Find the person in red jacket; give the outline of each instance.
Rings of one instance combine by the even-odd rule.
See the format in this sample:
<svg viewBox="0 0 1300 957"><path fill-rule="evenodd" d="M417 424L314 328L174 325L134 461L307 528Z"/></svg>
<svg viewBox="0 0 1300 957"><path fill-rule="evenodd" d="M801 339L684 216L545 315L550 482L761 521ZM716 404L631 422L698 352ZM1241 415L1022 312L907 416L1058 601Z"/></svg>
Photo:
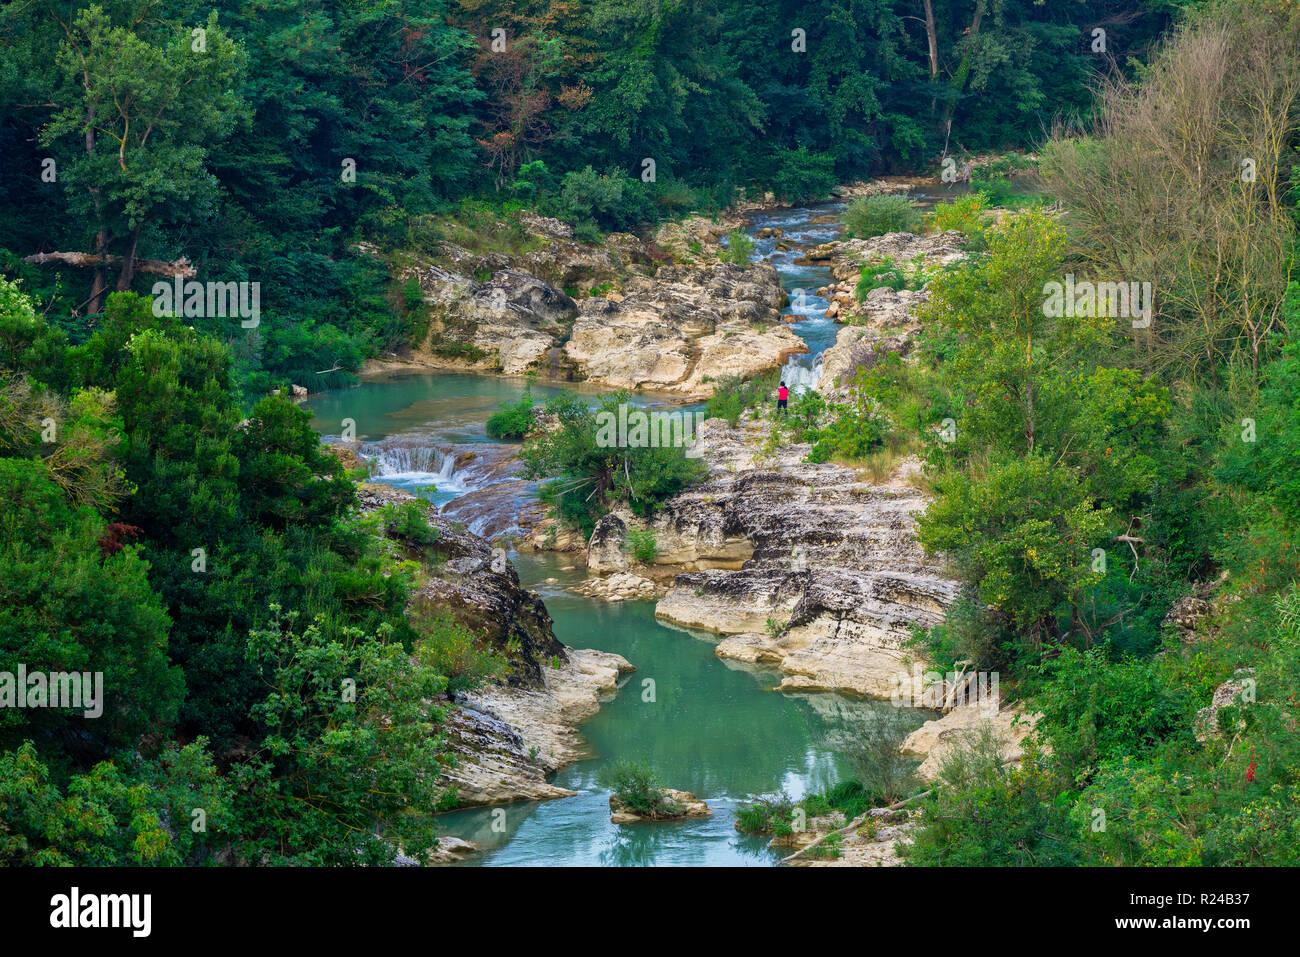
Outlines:
<svg viewBox="0 0 1300 957"><path fill-rule="evenodd" d="M789 391L784 381L781 381L777 394L777 410L778 414L785 414L787 409L788 401Z"/></svg>

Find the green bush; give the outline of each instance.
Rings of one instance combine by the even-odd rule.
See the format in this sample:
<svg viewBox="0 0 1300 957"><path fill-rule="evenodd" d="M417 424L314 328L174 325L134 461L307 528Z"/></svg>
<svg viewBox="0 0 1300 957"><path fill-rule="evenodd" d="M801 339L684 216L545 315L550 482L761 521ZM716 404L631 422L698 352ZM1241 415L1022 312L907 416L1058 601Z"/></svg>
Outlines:
<svg viewBox="0 0 1300 957"><path fill-rule="evenodd" d="M810 858L827 860L841 858L843 851L843 835L837 832L831 832L818 845L809 848L806 854Z"/></svg>
<svg viewBox="0 0 1300 957"><path fill-rule="evenodd" d="M599 173L589 166L581 170L572 171L565 176L561 191L561 200L565 217L576 224L593 224L605 231L625 230L641 222L652 222L658 219L658 211L641 180L630 177L618 171Z"/></svg>
<svg viewBox="0 0 1300 957"><path fill-rule="evenodd" d="M680 813L680 807L664 799L659 775L647 762L622 759L603 768L598 776L599 783L612 791L615 798L635 813L651 817L673 816Z"/></svg>
<svg viewBox="0 0 1300 957"><path fill-rule="evenodd" d="M686 457L686 447L672 444L655 447L640 445L619 446L612 440L619 407L630 400L627 392L616 392L602 398L596 410L591 408L588 400L566 392L547 402L546 410L558 418L559 428L530 437L521 451L525 478L554 480L541 487L541 497L555 507L560 517L590 535L596 521L617 503L625 503L637 516L648 517L667 498L703 478L708 470L700 459Z"/></svg>
<svg viewBox="0 0 1300 957"><path fill-rule="evenodd" d="M504 655L487 645L486 640L474 634L461 623L431 605L421 602L412 606L410 617L419 637L415 649L418 661L447 680L446 690L449 697L453 698L461 692L472 690L491 680L506 675L508 663Z"/></svg>
<svg viewBox="0 0 1300 957"><path fill-rule="evenodd" d="M422 549L432 546L438 539L439 532L429 524L427 513L428 503L421 500L409 501L385 503L378 513L380 525L386 536L408 542Z"/></svg>
<svg viewBox="0 0 1300 957"><path fill-rule="evenodd" d="M737 812L737 829L744 833L752 834L784 836L793 832L793 816L796 805L783 790L776 795L759 797L747 808L740 808Z"/></svg>
<svg viewBox="0 0 1300 957"><path fill-rule="evenodd" d="M742 266L746 266L755 247L754 240L741 229L736 229L727 235L727 245L719 256L723 261Z"/></svg>
<svg viewBox="0 0 1300 957"><path fill-rule="evenodd" d="M821 429L807 460L816 464L834 459L859 460L883 446L883 436L879 422L869 414L851 406L836 406L837 413L830 423Z"/></svg>
<svg viewBox="0 0 1300 957"><path fill-rule="evenodd" d="M976 190L947 202L936 204L929 217L929 226L936 232L943 232L951 230L959 231L969 239L978 242L982 242L985 228L985 215L991 202L987 194Z"/></svg>
<svg viewBox="0 0 1300 957"><path fill-rule="evenodd" d="M770 190L780 201L792 203L806 203L828 198L838 181L834 167L835 160L832 154L814 151L802 146L793 149L777 144L774 148L761 150L751 161L753 181L759 190Z"/></svg>
<svg viewBox="0 0 1300 957"><path fill-rule="evenodd" d="M630 552L638 562L648 565L653 564L658 554L658 543L654 532L650 530L630 529L627 534L627 545Z"/></svg>
<svg viewBox="0 0 1300 957"><path fill-rule="evenodd" d="M708 418L721 418L734 428L745 410L758 407L770 401L774 395L779 382L780 372L776 370L747 380L739 376L730 376L720 379L715 383L714 392L706 402L706 414Z"/></svg>
<svg viewBox="0 0 1300 957"><path fill-rule="evenodd" d="M1050 771L1041 761L1031 743L1020 766L1004 764L1004 751L994 732L986 730L968 733L942 762L939 770L940 784L921 805L921 825L914 844L902 848L903 855L911 866L1068 866L1080 862L1072 840L1074 829L1068 818L1071 803L1068 783Z"/></svg>
<svg viewBox="0 0 1300 957"><path fill-rule="evenodd" d="M1111 660L1107 648L1097 647L1082 651L1064 646L1059 655L1034 670L1044 682L1035 689L1034 704L1043 715L1036 730L1051 747L1054 761L1069 772L1085 772L1101 761L1129 756L1136 758L1165 741L1179 741L1191 748L1194 707L1182 689L1170 687L1161 677L1159 659Z"/></svg>
<svg viewBox="0 0 1300 957"><path fill-rule="evenodd" d="M815 441L819 436L818 425L827 409L827 404L821 394L810 388L799 393L789 402L788 411L785 421L793 432L793 437L796 442Z"/></svg>
<svg viewBox="0 0 1300 957"><path fill-rule="evenodd" d="M513 403L507 402L501 403L497 411L488 418L486 425L486 432L489 437L522 440L531 432L535 424L534 411L534 399L530 392L526 392L519 400Z"/></svg>
<svg viewBox="0 0 1300 957"><path fill-rule="evenodd" d="M841 215L849 238L867 238L893 232L916 232L922 223L922 214L916 203L908 197L899 195L874 195L859 198L850 203Z"/></svg>
<svg viewBox="0 0 1300 957"><path fill-rule="evenodd" d="M1015 189L1008 177L993 170L978 169L971 175L970 184L975 193L982 194L989 206L1004 206L1015 194Z"/></svg>
<svg viewBox="0 0 1300 957"><path fill-rule="evenodd" d="M898 291L907 288L908 278L891 257L884 257L877 261L863 264L858 282L854 292L855 298L861 302L874 288L885 287Z"/></svg>

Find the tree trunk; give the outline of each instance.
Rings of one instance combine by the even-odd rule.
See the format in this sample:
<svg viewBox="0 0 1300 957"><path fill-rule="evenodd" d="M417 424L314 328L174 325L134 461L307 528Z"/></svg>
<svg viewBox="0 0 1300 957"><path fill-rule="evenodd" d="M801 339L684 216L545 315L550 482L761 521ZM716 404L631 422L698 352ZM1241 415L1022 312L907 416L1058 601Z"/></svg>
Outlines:
<svg viewBox="0 0 1300 957"><path fill-rule="evenodd" d="M123 258L123 262L116 287L117 291L128 291L135 273L137 261L135 257L143 223L138 223L132 232L128 253Z"/></svg>
<svg viewBox="0 0 1300 957"><path fill-rule="evenodd" d="M959 98L965 87L975 43L978 36L987 4L985 0L977 0L971 24L966 32L971 44L958 67L951 86L951 95L945 109L943 124L945 131L945 155L947 152L954 112Z"/></svg>
<svg viewBox="0 0 1300 957"><path fill-rule="evenodd" d="M55 251L55 252L33 254L23 258L23 262L34 264L56 263L97 269L97 283L110 267L125 267L125 257L112 254ZM187 278L196 276L196 270L186 257L171 262L149 259L134 259L131 265L131 275L138 273Z"/></svg>
<svg viewBox="0 0 1300 957"><path fill-rule="evenodd" d="M932 85L937 84L939 68L937 37L932 0L923 0L923 5L925 17L925 27L928 46L929 70ZM932 116L937 109L937 97L932 94L931 109Z"/></svg>

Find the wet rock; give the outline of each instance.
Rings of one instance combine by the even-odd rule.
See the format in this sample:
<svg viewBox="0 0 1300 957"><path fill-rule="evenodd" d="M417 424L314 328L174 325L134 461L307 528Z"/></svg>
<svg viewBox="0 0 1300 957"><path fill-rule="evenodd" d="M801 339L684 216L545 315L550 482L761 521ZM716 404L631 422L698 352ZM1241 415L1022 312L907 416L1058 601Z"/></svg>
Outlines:
<svg viewBox="0 0 1300 957"><path fill-rule="evenodd" d="M616 573L605 578L594 578L575 586L572 590L587 597L612 602L631 600L647 600L656 598L662 591L653 580L629 573Z"/></svg>
<svg viewBox="0 0 1300 957"><path fill-rule="evenodd" d="M426 856L427 863L431 865L447 865L460 863L479 851L478 847L471 842L447 835L439 835L437 847Z"/></svg>

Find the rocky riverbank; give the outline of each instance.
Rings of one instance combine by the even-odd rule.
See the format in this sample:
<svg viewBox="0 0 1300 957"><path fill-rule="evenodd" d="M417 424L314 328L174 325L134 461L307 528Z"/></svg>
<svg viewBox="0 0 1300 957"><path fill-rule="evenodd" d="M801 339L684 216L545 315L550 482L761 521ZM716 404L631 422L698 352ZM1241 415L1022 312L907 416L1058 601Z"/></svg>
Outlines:
<svg viewBox="0 0 1300 957"><path fill-rule="evenodd" d="M713 219L697 216L662 224L651 234L610 233L597 243L583 242L566 222L526 212L489 230L504 236L522 232L510 241L484 244L493 251L478 252L445 240L418 254L405 253L393 266L397 279L417 282L429 316L427 332L410 355L368 361L365 373L423 366L516 375L535 373L546 379L658 392L687 399L708 397L716 380L732 375L751 376L780 367L791 356L808 350L785 323L780 312L788 300L775 270L768 263L730 263L724 237L756 212L780 207L771 195L738 204ZM908 191L914 181L890 178L838 187L834 199Z"/></svg>
<svg viewBox="0 0 1300 957"><path fill-rule="evenodd" d="M550 617L539 595L522 587L515 569L502 552L412 495L384 485L361 485L357 493L363 513L412 502L421 503L437 539L425 547L427 579L413 600L426 601L488 641L510 664L503 682L460 694L448 704L447 733L455 763L443 772L443 784L455 790L460 807L563 797L575 793L548 783L547 776L588 753L576 726L597 712L601 703L616 692L620 677L636 669L621 656L596 650L568 648L555 638ZM390 528L384 534L402 541Z"/></svg>
<svg viewBox="0 0 1300 957"><path fill-rule="evenodd" d="M598 712L601 703L616 692L620 677L636 669L621 656L607 652L566 648L567 658L559 667L544 670L541 688L523 689L496 685L460 695L449 722L449 738L458 763L443 774L447 785L455 787L460 807L570 797L576 792L553 785L546 778L566 765L591 755L576 726Z"/></svg>
<svg viewBox="0 0 1300 957"><path fill-rule="evenodd" d="M400 278L417 280L430 316L427 336L414 353L413 361L517 376L532 371L547 379L590 382L608 388L641 389L695 399L712 393L711 381L730 375L749 376L781 366L789 355L807 350L802 341L780 320L786 297L774 268L763 263L740 266L723 260L721 240L728 227L699 217L664 225L649 242L629 234L610 234L599 245L577 241L571 227L555 219L524 213L519 221L529 235L526 252L477 254L444 241L424 259L405 265Z"/></svg>
<svg viewBox="0 0 1300 957"><path fill-rule="evenodd" d="M750 420L734 430L718 419L703 424L696 443L710 469L706 481L668 500L648 522L622 511L601 519L588 546L588 568L595 574L625 573L629 565L624 545L629 527L649 528L658 542L657 569L678 572L655 613L666 621L727 636L717 647L719 656L773 664L786 673L781 689L838 691L887 698L908 675L912 655L902 646L914 625L927 627L941 620L944 608L956 595L958 584L944 575L941 563L926 556L913 536L914 513L925 507L925 497L913 481L916 463L906 463L884 484L872 485L858 471L838 465L805 463L810 447L796 444L766 451L767 424ZM533 543L541 546L546 532L538 530Z"/></svg>
<svg viewBox="0 0 1300 957"><path fill-rule="evenodd" d="M843 325L835 343L822 354L822 372L816 390L830 398L845 395L856 369L872 367L886 352L906 356L921 325L915 310L929 299L924 281L936 271L967 257L960 232L953 231L925 236L907 233L893 233L866 239L829 242L809 251L809 260L828 263L836 283L817 291L831 300L827 314ZM864 263L880 263L887 259L907 270L917 288L894 289L883 285L869 290L860 301L855 294Z"/></svg>

